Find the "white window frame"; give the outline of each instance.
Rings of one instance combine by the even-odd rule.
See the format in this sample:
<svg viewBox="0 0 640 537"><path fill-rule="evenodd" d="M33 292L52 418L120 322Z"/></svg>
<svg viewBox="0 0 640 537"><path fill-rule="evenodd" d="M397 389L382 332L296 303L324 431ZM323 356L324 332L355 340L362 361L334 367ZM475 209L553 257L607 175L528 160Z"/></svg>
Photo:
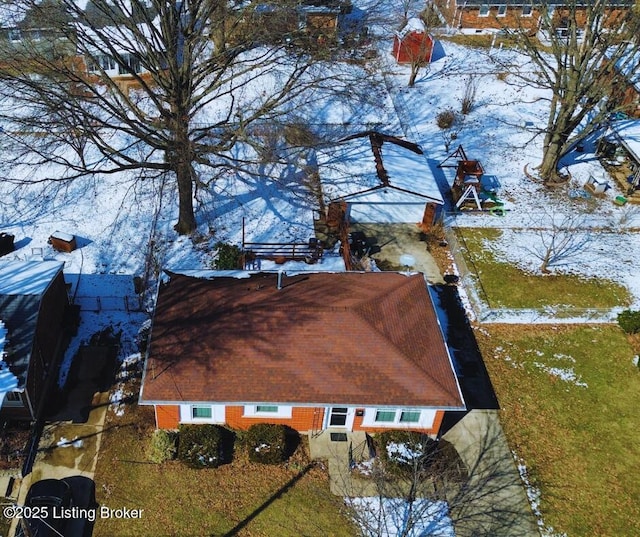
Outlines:
<svg viewBox="0 0 640 537"><path fill-rule="evenodd" d="M264 403L259 405L244 405L243 417L262 418L273 418L286 419L292 417L292 407L290 406L277 405ZM258 406L276 406L277 411L273 412L259 411Z"/></svg>
<svg viewBox="0 0 640 537"><path fill-rule="evenodd" d="M130 53L122 54L122 57L125 61L130 70L136 74L140 74L144 72L144 69L141 63L141 59L139 55ZM123 66L118 64L118 75L127 75L131 73Z"/></svg>
<svg viewBox="0 0 640 537"><path fill-rule="evenodd" d="M479 17L489 17L491 9L489 4L481 4L481 6L479 8ZM484 13L483 14L483 9L486 8L486 12Z"/></svg>
<svg viewBox="0 0 640 537"><path fill-rule="evenodd" d="M524 4L522 7L522 17L532 17L533 15L533 5L531 4ZM526 13L525 13L525 8L528 8L530 12Z"/></svg>
<svg viewBox="0 0 640 537"><path fill-rule="evenodd" d="M325 410L324 429L340 429L349 431L353 430L353 425L356 412L354 407L345 407L336 405L335 407L327 407ZM333 408L347 408L346 416L345 425L331 425L331 421L332 411Z"/></svg>
<svg viewBox="0 0 640 537"><path fill-rule="evenodd" d="M505 4L499 4L498 6L498 10L497 17L506 17L507 11L507 5Z"/></svg>
<svg viewBox="0 0 640 537"><path fill-rule="evenodd" d="M406 428L431 429L434 423L437 410L426 409L406 408L366 408L361 426L366 427L392 428L399 429ZM376 421L376 415L378 411L395 411L394 421ZM420 412L420 419L416 422L406 422L400 421L403 412Z"/></svg>
<svg viewBox="0 0 640 537"><path fill-rule="evenodd" d="M198 403L181 404L179 413L180 417L180 423L216 423L220 424L225 423L226 412L224 405L210 404L205 402L201 403L197 402ZM193 418L193 407L207 407L211 409L211 418Z"/></svg>
<svg viewBox="0 0 640 537"><path fill-rule="evenodd" d="M14 42L18 42L22 41L22 33L20 29L16 28L12 28L8 30L9 41Z"/></svg>
<svg viewBox="0 0 640 537"><path fill-rule="evenodd" d="M212 405L200 404L191 404L190 407L191 416L191 420L196 421L208 421L212 420L214 415ZM194 413L195 409L207 409L210 415L206 417L195 416Z"/></svg>
<svg viewBox="0 0 640 537"><path fill-rule="evenodd" d="M22 398L21 392L15 391L10 391L5 394L4 400L0 401L2 407L13 407L15 408L24 407L24 404ZM8 397L13 396L16 399L12 400Z"/></svg>

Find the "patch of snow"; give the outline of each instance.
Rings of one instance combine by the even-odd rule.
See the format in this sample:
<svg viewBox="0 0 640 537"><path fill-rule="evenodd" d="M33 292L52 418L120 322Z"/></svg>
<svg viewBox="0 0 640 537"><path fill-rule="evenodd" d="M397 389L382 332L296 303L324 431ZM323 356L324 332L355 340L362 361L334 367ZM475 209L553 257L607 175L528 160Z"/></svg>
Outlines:
<svg viewBox="0 0 640 537"><path fill-rule="evenodd" d="M64 448L69 447L79 448L83 447L83 440L76 437L72 440L68 440L62 435L59 440L55 446Z"/></svg>
<svg viewBox="0 0 640 537"><path fill-rule="evenodd" d="M375 463L375 458L361 461L355 463L353 470L358 473L365 476L369 476L372 474Z"/></svg>
<svg viewBox="0 0 640 537"><path fill-rule="evenodd" d="M443 501L433 501L425 499L418 499L410 504L405 500L400 498L356 497L354 498L345 498L345 502L356 512L355 521L361 528L364 535L374 535L378 537L397 537L401 535L408 537L455 537L454 527L448 511L448 504Z"/></svg>
<svg viewBox="0 0 640 537"><path fill-rule="evenodd" d="M539 362L533 362L534 366L544 371L550 375L557 378L580 387L588 387L587 383L581 380L580 376L576 374L572 368L561 368L548 366Z"/></svg>
<svg viewBox="0 0 640 537"><path fill-rule="evenodd" d="M32 261L10 260L0 260L0 295L41 295L46 289L54 278L63 267L63 263L59 261L46 260L44 261Z"/></svg>
<svg viewBox="0 0 640 537"><path fill-rule="evenodd" d="M389 442L386 447L389 459L397 461L401 463L410 463L417 458L421 456L424 453L411 447L404 443Z"/></svg>
<svg viewBox="0 0 640 537"><path fill-rule="evenodd" d="M560 360L568 361L572 363L576 363L576 359L571 356L560 353L557 353L553 355L554 358Z"/></svg>
<svg viewBox="0 0 640 537"><path fill-rule="evenodd" d="M119 385L115 390L111 392L110 397L110 409L118 416L123 416L125 411L125 407L123 401L125 398L125 393L124 389L122 385Z"/></svg>
<svg viewBox="0 0 640 537"><path fill-rule="evenodd" d="M536 518L538 527L542 537L567 537L567 533L558 533L554 531L553 527L549 526L544 523L543 517L540 508L540 502L541 494L540 490L532 484L526 464L515 452L511 452L514 458L521 478L524 484L527 496L533 512Z"/></svg>

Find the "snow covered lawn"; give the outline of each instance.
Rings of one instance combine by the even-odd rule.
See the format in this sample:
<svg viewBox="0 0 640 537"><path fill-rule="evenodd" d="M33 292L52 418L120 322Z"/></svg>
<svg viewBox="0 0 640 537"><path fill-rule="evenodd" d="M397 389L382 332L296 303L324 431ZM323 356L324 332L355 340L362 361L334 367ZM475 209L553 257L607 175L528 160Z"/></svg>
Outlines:
<svg viewBox="0 0 640 537"><path fill-rule="evenodd" d="M401 535L405 537L455 537L453 524L448 514L448 507L445 501L432 501L425 499L418 499L411 503L399 498L357 497L346 499L346 503L354 510L356 520L364 536L377 537L397 537Z"/></svg>

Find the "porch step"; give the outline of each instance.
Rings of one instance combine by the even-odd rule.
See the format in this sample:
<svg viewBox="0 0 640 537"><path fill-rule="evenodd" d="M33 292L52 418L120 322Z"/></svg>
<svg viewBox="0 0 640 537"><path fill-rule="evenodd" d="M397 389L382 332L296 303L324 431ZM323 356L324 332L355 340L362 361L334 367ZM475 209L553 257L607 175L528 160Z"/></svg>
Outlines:
<svg viewBox="0 0 640 537"><path fill-rule="evenodd" d="M366 433L359 431L346 431L343 429L327 429L316 435L309 435L309 445L311 458L315 460L318 459L330 460L332 458L346 458L348 461L350 445L352 447L354 458L358 459L358 452L363 450L357 449L359 446L366 445ZM331 434L334 433L333 439Z"/></svg>

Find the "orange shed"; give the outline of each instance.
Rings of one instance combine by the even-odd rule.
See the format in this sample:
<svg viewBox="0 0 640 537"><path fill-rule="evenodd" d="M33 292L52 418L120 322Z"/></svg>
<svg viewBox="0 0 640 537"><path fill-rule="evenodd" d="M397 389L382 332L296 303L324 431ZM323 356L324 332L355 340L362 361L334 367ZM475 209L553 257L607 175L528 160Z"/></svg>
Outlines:
<svg viewBox="0 0 640 537"><path fill-rule="evenodd" d="M432 57L434 41L433 37L427 33L423 22L417 18L411 18L400 32L397 32L394 37L393 50L394 57L398 63L413 63L422 62L429 63Z"/></svg>

